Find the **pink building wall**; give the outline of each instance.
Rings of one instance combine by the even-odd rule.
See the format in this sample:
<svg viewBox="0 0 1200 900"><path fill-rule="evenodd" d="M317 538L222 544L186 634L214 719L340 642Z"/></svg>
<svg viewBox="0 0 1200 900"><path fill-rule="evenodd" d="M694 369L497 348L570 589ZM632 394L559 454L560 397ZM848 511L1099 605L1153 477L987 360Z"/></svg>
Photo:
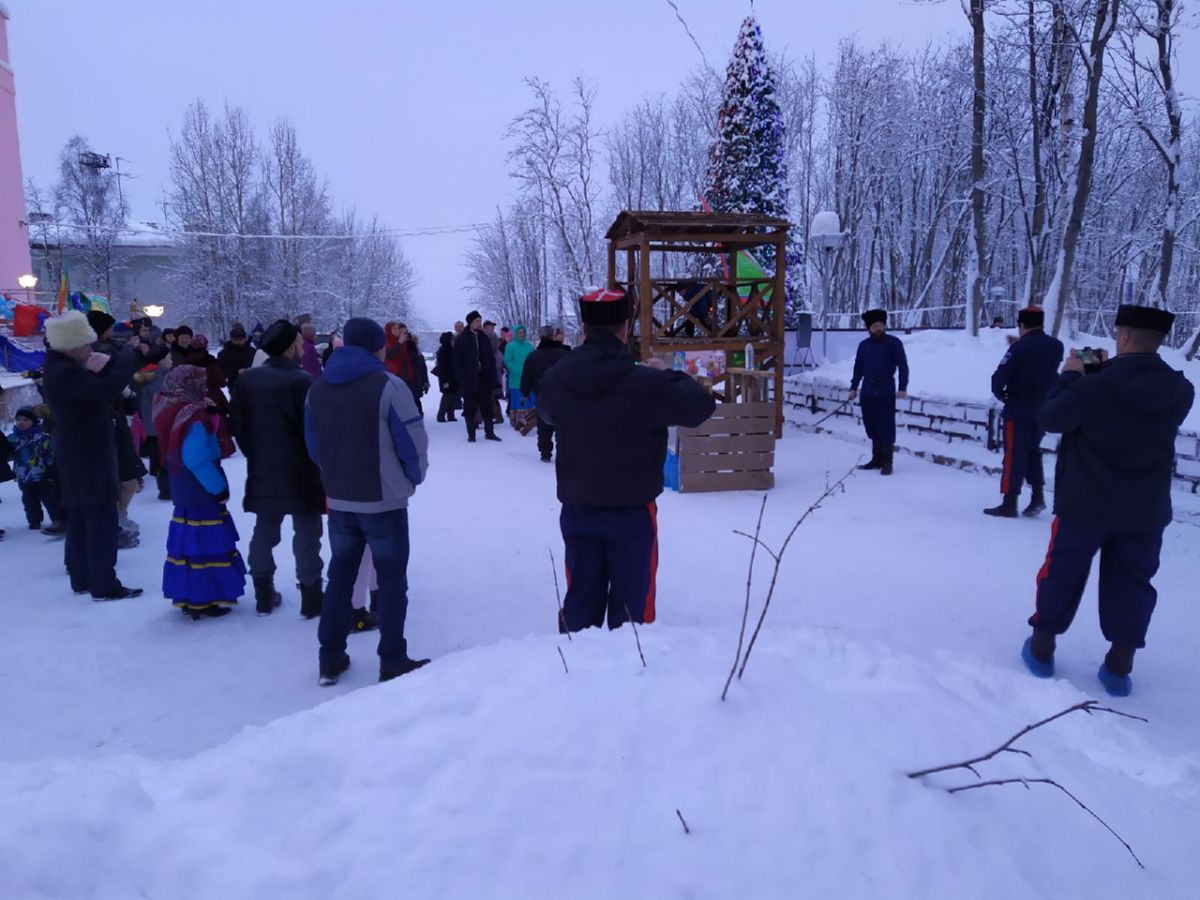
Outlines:
<svg viewBox="0 0 1200 900"><path fill-rule="evenodd" d="M0 291L17 291L18 277L32 272L27 229L22 223L26 216L16 117L14 73L9 61L7 34L8 11L4 3L0 0ZM39 284L38 289L49 289L49 286Z"/></svg>

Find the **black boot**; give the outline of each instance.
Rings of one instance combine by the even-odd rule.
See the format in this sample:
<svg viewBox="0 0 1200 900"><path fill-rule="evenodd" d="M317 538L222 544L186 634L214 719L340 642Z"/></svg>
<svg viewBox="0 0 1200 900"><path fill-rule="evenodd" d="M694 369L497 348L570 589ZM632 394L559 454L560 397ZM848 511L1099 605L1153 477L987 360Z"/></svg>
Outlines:
<svg viewBox="0 0 1200 900"><path fill-rule="evenodd" d="M882 464L882 458L881 443L878 441L872 441L872 456L868 462L859 466L858 469L863 470L873 470L881 468Z"/></svg>
<svg viewBox="0 0 1200 900"><path fill-rule="evenodd" d="M321 612L323 593L322 583L320 581L307 585L300 585L301 599L301 616L306 619L312 619L320 616Z"/></svg>
<svg viewBox="0 0 1200 900"><path fill-rule="evenodd" d="M1136 648L1131 646L1113 643L1104 660L1104 665L1110 673L1119 677L1128 676L1132 670Z"/></svg>
<svg viewBox="0 0 1200 900"><path fill-rule="evenodd" d="M893 472L893 454L894 450L892 446L888 445L883 446L881 459L880 474L884 476L890 476Z"/></svg>
<svg viewBox="0 0 1200 900"><path fill-rule="evenodd" d="M1036 517L1046 509L1046 505L1044 495L1044 489L1041 487L1033 487L1032 494L1029 505L1023 510L1022 515L1026 517Z"/></svg>
<svg viewBox="0 0 1200 900"><path fill-rule="evenodd" d="M281 595L275 588L273 582L273 576L267 575L265 576L253 576L252 581L256 599L256 611L258 616L268 616L281 605L282 599Z"/></svg>
<svg viewBox="0 0 1200 900"><path fill-rule="evenodd" d="M351 622L351 633L360 633L375 630L377 627L377 618L375 614L365 609L354 609Z"/></svg>
<svg viewBox="0 0 1200 900"><path fill-rule="evenodd" d="M378 614L378 599L379 589L370 590L370 596L368 608L371 615L376 617Z"/></svg>
<svg viewBox="0 0 1200 900"><path fill-rule="evenodd" d="M1018 516L1017 505L1018 494L1010 492L1004 496L1001 504L994 507L983 509L984 514L996 517L1001 517L1014 518Z"/></svg>

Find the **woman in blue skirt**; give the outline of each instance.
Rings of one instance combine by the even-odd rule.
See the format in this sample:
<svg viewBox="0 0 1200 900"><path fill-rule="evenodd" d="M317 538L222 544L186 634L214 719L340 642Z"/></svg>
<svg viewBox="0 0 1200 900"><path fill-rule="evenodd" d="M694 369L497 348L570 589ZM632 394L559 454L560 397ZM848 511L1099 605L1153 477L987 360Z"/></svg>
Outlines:
<svg viewBox="0 0 1200 900"><path fill-rule="evenodd" d="M220 466L221 455L215 419L210 414L205 369L183 364L171 370L153 404L153 417L163 463L167 470L174 508L167 539L167 558L164 566L163 591L173 604L196 621L203 615L215 617L226 615L245 591L245 566L237 548L238 533L224 503L229 498L228 483Z"/></svg>

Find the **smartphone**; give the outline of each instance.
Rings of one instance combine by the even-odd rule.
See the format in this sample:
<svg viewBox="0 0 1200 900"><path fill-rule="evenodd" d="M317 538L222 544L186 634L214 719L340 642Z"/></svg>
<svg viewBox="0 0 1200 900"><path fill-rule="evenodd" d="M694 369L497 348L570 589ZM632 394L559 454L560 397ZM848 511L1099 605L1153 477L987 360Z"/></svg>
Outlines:
<svg viewBox="0 0 1200 900"><path fill-rule="evenodd" d="M1094 351L1090 348L1085 348L1076 352L1076 355L1083 363L1085 367L1095 365L1098 361Z"/></svg>

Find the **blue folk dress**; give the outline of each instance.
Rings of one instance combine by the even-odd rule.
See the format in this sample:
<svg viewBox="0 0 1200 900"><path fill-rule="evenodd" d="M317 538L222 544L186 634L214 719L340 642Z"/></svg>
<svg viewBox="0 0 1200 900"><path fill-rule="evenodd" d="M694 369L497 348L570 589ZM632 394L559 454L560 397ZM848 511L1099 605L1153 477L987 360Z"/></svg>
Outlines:
<svg viewBox="0 0 1200 900"><path fill-rule="evenodd" d="M244 593L246 569L237 547L238 535L232 517L217 498L227 492L227 481L220 466L221 455L217 436L198 422L193 422L182 444L180 466L172 459L167 460L174 509L167 540L167 554L163 576L163 594L186 613L200 611L216 606L232 607Z"/></svg>

